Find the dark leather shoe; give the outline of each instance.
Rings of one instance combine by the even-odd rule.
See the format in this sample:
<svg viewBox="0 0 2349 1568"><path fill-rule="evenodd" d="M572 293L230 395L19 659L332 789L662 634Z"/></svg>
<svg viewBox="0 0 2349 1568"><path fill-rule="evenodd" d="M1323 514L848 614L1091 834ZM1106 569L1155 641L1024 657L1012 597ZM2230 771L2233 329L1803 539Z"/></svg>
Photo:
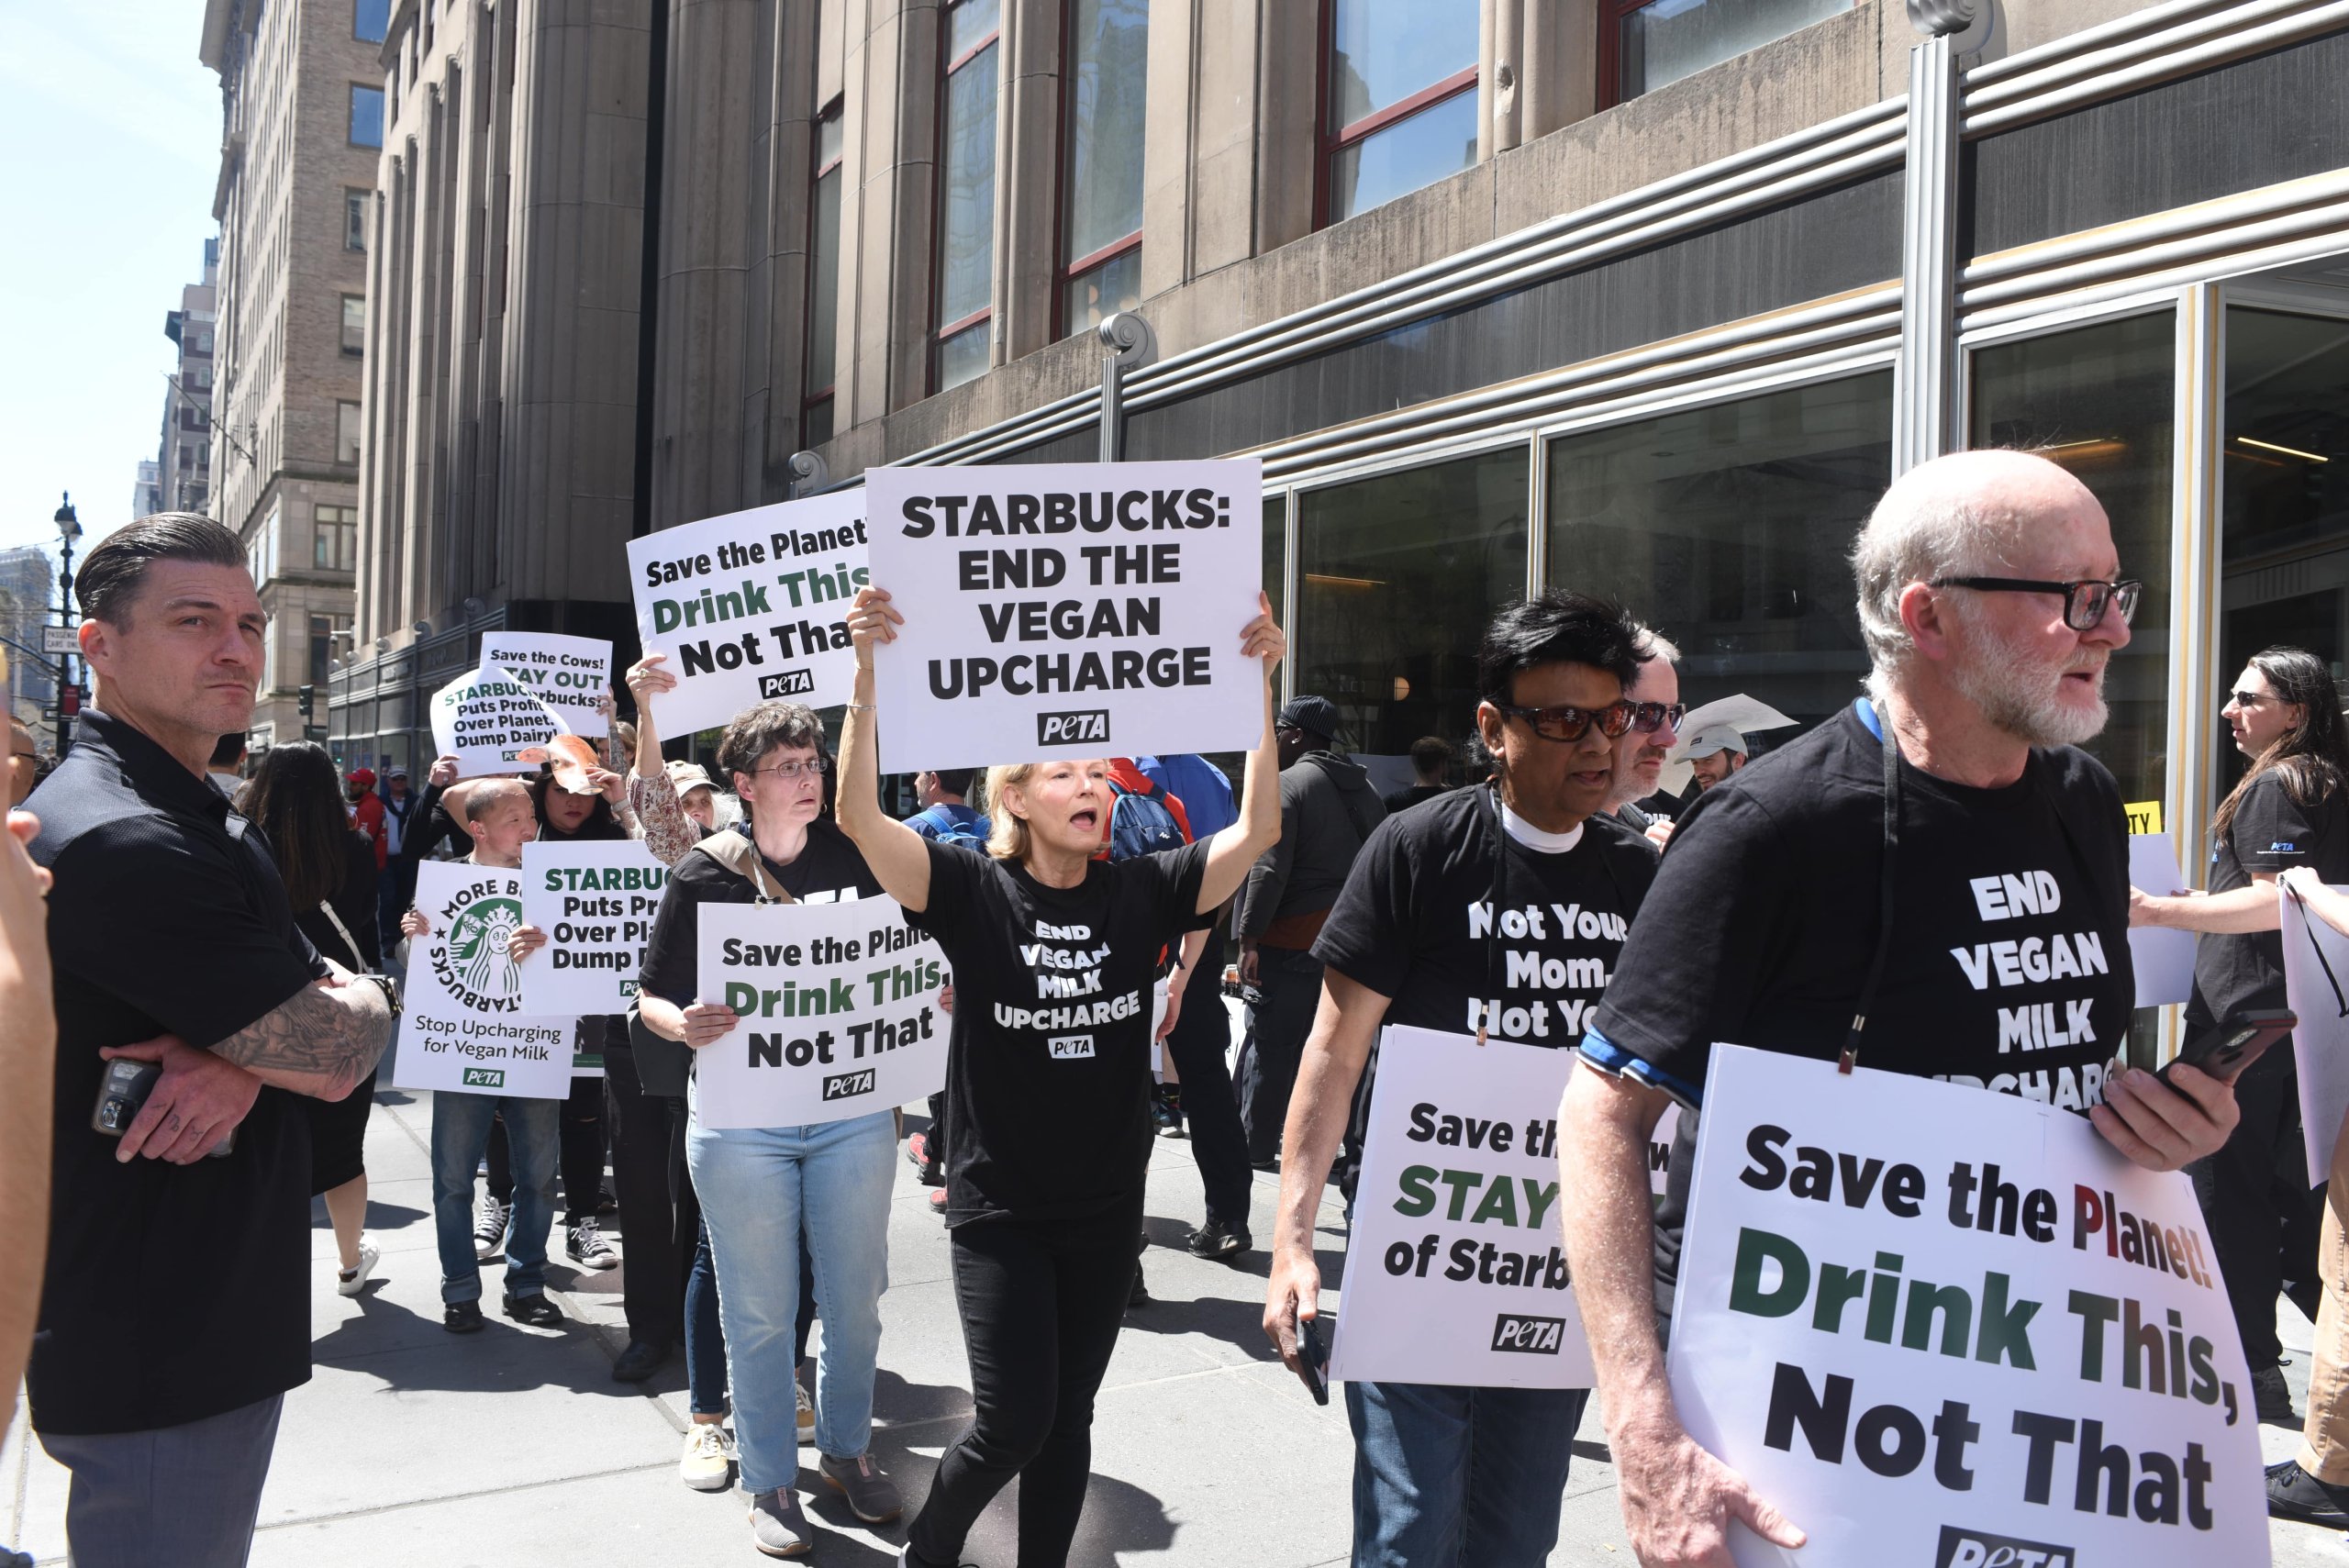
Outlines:
<svg viewBox="0 0 2349 1568"><path fill-rule="evenodd" d="M1219 1219L1211 1219L1193 1232L1187 1242L1187 1251L1194 1256L1209 1261L1230 1262L1252 1249L1252 1236L1246 1228L1230 1226Z"/></svg>
<svg viewBox="0 0 2349 1568"><path fill-rule="evenodd" d="M2308 1473L2290 1459L2267 1467L2265 1473L2269 1512L2272 1517L2337 1529L2349 1529L2349 1511L2344 1511L2344 1504L2349 1502L2349 1485L2331 1485Z"/></svg>
<svg viewBox="0 0 2349 1568"><path fill-rule="evenodd" d="M563 1322L562 1314L542 1293L504 1296L503 1310L506 1316L527 1326L540 1328L556 1328Z"/></svg>
<svg viewBox="0 0 2349 1568"><path fill-rule="evenodd" d="M614 1362L611 1374L615 1380L626 1383L637 1383L646 1380L670 1358L673 1347L668 1343L632 1340Z"/></svg>
<svg viewBox="0 0 2349 1568"><path fill-rule="evenodd" d="M477 1301L468 1300L444 1305L443 1329L451 1333L466 1334L480 1331L484 1326L484 1318Z"/></svg>

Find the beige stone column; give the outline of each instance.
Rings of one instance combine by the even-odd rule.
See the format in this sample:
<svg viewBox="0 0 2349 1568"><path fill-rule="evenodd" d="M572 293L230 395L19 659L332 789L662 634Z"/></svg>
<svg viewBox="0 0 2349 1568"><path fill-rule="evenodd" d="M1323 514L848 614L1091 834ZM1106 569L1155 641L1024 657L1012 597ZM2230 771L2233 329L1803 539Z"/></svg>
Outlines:
<svg viewBox="0 0 2349 1568"><path fill-rule="evenodd" d="M937 0L846 0L841 289L843 338L836 404L837 429L879 418L927 395L933 253L941 30Z"/></svg>
<svg viewBox="0 0 2349 1568"><path fill-rule="evenodd" d="M1064 0L1005 0L998 99L993 350L990 362L999 366L1054 340L1054 306L1060 264L1059 201L1062 161L1062 55L1064 39ZM1153 37L1159 10L1168 8L1168 0L1157 0L1152 8Z"/></svg>
<svg viewBox="0 0 2349 1568"><path fill-rule="evenodd" d="M1255 218L1255 250L1260 254L1314 231L1318 154L1321 36L1318 6L1289 0L1257 0L1258 48L1256 61L1257 102L1263 106L1255 127L1254 153L1258 199Z"/></svg>

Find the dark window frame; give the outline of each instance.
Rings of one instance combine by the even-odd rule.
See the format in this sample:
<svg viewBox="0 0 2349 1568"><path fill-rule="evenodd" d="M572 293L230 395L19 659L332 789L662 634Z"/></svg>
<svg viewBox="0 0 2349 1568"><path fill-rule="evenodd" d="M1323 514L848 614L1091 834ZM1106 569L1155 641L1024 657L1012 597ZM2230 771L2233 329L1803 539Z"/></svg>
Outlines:
<svg viewBox="0 0 2349 1568"><path fill-rule="evenodd" d="M1054 273L1051 316L1052 339L1056 341L1076 330L1070 323L1067 304L1072 284L1092 272L1142 246L1143 227L1138 227L1127 235L1078 258L1064 259L1069 197L1070 93L1076 6L1072 2L1063 6L1060 66L1055 117L1058 132L1058 167L1054 172L1054 221L1052 241Z"/></svg>
<svg viewBox="0 0 2349 1568"><path fill-rule="evenodd" d="M367 188L345 186L343 248L345 251L363 254L367 251L373 192ZM354 212L359 219L355 232L358 243L352 244L354 234L352 220Z"/></svg>
<svg viewBox="0 0 2349 1568"><path fill-rule="evenodd" d="M813 347L818 189L825 176L841 171L844 162L845 129L843 95L837 94L813 117L810 152L811 169L808 211L808 284L803 298L803 392L800 415L800 436L803 448L816 444L807 439L810 415L820 406L831 405L836 417L837 350L835 346L834 379L819 389L806 385L806 367ZM828 161L822 159L822 121L834 116L841 118L841 150ZM835 310L839 296L839 273L835 265ZM837 314L833 328L837 336ZM836 247L841 238L835 234Z"/></svg>
<svg viewBox="0 0 2349 1568"><path fill-rule="evenodd" d="M340 312L339 322L338 340L341 354L347 358L358 359L365 357L365 297L363 294L345 293L340 294ZM355 303L360 306L359 317L360 339L358 346L351 346L347 337L350 316L350 306Z"/></svg>
<svg viewBox="0 0 2349 1568"><path fill-rule="evenodd" d="M1474 63L1394 103L1332 130L1329 124L1332 91L1331 72L1335 36L1335 12L1343 0L1327 0L1319 8L1316 84L1316 160L1313 209L1315 231L1328 228L1334 221L1330 214L1331 172L1336 155L1380 131L1466 92L1478 90L1480 67ZM1624 0L1599 0L1602 11ZM1349 217L1375 208L1363 208Z"/></svg>
<svg viewBox="0 0 2349 1568"><path fill-rule="evenodd" d="M942 390L941 373L944 345L950 339L992 319L993 272L990 264L990 304L951 322L937 321L939 300L943 292L946 248L946 146L948 134L947 93L952 76L991 49L998 48L1004 36L999 9L996 28L959 54L949 59L953 12L971 0L950 0L937 8L941 68L937 81L936 143L933 168L938 172L934 199L931 315L933 318L926 358L926 394L934 395ZM994 109L999 127L1002 109L999 92Z"/></svg>
<svg viewBox="0 0 2349 1568"><path fill-rule="evenodd" d="M381 150L390 109L389 96L384 85L371 83L352 82L348 83L346 127L347 145ZM359 96L362 93L375 94L377 107L376 139L372 142L359 140L355 135Z"/></svg>

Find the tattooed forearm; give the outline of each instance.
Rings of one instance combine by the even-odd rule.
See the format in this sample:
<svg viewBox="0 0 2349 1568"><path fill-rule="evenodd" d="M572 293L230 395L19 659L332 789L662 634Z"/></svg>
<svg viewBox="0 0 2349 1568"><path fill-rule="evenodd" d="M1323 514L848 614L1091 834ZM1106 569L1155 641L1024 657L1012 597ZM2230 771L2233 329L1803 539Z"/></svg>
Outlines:
<svg viewBox="0 0 2349 1568"><path fill-rule="evenodd" d="M273 1011L213 1047L214 1053L280 1087L327 1100L341 1100L373 1069L389 1039L392 1021L385 997L376 985L365 982L331 988L307 986Z"/></svg>

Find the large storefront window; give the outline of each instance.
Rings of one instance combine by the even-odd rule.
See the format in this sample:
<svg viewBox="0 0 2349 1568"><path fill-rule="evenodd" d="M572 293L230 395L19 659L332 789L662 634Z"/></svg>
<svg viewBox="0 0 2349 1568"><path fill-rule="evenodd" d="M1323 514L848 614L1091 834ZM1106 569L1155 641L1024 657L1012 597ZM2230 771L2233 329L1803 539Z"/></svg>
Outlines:
<svg viewBox="0 0 2349 1568"><path fill-rule="evenodd" d="M1346 747L1372 763L1386 789L1408 783L1408 750L1414 739L1436 734L1461 747L1474 731L1476 649L1482 630L1497 606L1523 595L1527 572L1528 457L1521 447L1305 493L1298 497L1300 601L1297 610L1300 661L1292 690L1330 698L1344 716Z"/></svg>
<svg viewBox="0 0 2349 1568"><path fill-rule="evenodd" d="M2167 700L2173 502L2175 330L2173 315L2165 311L1981 349L1972 358L1971 446L2032 449L2067 468L2092 491L2109 514L2123 574L2142 579L2146 587L2132 624L2132 640L2109 665L2106 690L2112 715L2106 729L2088 748L2113 771L2129 803L2162 799L2171 743Z"/></svg>
<svg viewBox="0 0 2349 1568"><path fill-rule="evenodd" d="M1858 629L1848 552L1854 537L1890 475L1891 376L1881 373L1776 392L1559 439L1548 447L1547 578L1550 584L1615 597L1680 646L1682 696L1691 706L1742 692L1809 725L1827 717L1859 695L1868 666ZM1757 754L1799 732L1789 728L1751 737Z"/></svg>

